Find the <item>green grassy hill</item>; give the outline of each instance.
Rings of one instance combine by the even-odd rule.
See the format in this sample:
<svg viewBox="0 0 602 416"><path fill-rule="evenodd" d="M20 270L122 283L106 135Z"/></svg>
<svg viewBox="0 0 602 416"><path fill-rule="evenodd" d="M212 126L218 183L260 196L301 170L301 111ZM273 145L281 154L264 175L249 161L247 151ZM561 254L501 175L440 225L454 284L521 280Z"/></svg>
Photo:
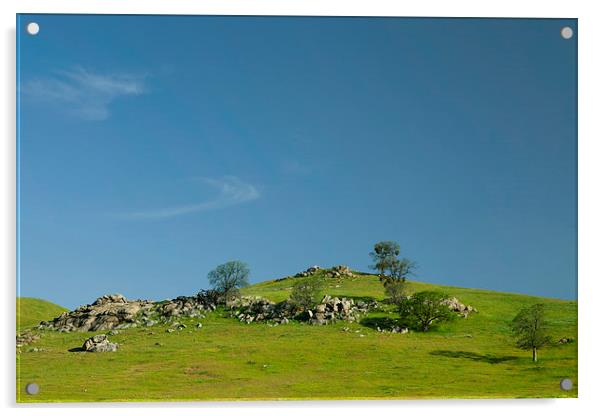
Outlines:
<svg viewBox="0 0 602 416"><path fill-rule="evenodd" d="M41 321L50 319L57 316L61 313L68 310L67 309L53 303L41 299L24 297L17 298L16 305L17 329L18 331L32 327L40 323Z"/></svg>
<svg viewBox="0 0 602 416"><path fill-rule="evenodd" d="M69 352L93 333L67 333L45 332L35 345L43 351L31 352L26 349L17 356L19 401L162 401L166 400L369 399L528 397L577 397L577 342L553 345L541 350L539 363L532 363L529 351L515 349L507 326L520 307L541 303L546 304L553 339L568 337L577 339L577 302L473 289L437 286L412 281L411 290L439 289L477 308L480 312L436 327L425 333L394 334L377 332L372 323L397 317L391 309L368 314L362 322L340 322L325 326L313 326L297 322L273 327L265 323L243 324L219 308L202 319L203 328L196 328L196 318L179 319L188 326L185 330L167 333L165 326L127 329L110 338L121 345L116 353ZM328 280L323 292L337 296L384 299L383 289L376 276L364 275L353 278ZM294 279L268 281L245 288L243 294L261 296L277 301L288 298ZM23 394L25 384L32 381L40 383L40 394L33 396ZM559 381L566 376L573 380L576 388L567 392L560 390Z"/></svg>

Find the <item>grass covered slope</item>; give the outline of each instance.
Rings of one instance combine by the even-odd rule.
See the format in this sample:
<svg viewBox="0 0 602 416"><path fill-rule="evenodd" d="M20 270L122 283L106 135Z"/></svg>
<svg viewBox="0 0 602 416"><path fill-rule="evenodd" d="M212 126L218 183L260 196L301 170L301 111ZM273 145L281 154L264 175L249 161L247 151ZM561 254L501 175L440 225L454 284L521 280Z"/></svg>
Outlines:
<svg viewBox="0 0 602 416"><path fill-rule="evenodd" d="M196 328L196 318L178 319L188 327L168 334L166 326L127 329L110 338L121 345L116 353L69 352L94 333L67 333L45 332L35 346L43 350L38 352L24 351L17 356L18 374L18 401L148 401L181 400L338 399L478 398L503 397L577 397L577 342L554 345L540 350L540 361L533 364L529 351L515 349L507 326L520 307L541 303L546 304L553 340L568 337L577 339L577 302L479 290L436 286L412 281L411 290L439 289L477 308L480 312L434 328L425 333L394 334L375 331L373 323L397 317L393 310L374 312L358 323L339 322L325 326L312 326L297 322L273 327L265 323L242 324L222 309L211 313L201 320L203 328ZM383 299L384 293L377 276L365 275L353 278L329 280L323 292L336 296ZM261 296L277 301L287 299L294 279L265 282L245 288L243 294ZM34 397L23 394L25 385L33 381L40 384L40 393ZM576 387L568 393L559 389L559 381L570 376Z"/></svg>
<svg viewBox="0 0 602 416"><path fill-rule="evenodd" d="M17 329L18 331L32 327L41 321L50 319L59 315L67 309L53 303L41 299L24 297L21 297L16 299L16 309Z"/></svg>

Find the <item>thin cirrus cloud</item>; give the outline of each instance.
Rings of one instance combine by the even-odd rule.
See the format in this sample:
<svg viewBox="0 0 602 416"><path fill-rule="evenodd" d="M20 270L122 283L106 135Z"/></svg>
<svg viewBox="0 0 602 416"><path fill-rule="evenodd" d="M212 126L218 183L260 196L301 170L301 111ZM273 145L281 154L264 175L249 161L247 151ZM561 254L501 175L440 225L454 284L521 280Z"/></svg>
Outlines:
<svg viewBox="0 0 602 416"><path fill-rule="evenodd" d="M168 207L157 209L126 213L120 216L126 219L139 220L166 219L182 215L222 209L252 201L260 197L260 193L255 186L244 182L235 176L227 176L220 178L198 178L199 181L219 191L217 196L212 199L195 203Z"/></svg>
<svg viewBox="0 0 602 416"><path fill-rule="evenodd" d="M34 102L48 104L68 114L84 120L97 121L108 119L110 115L110 106L116 99L126 96L136 96L145 93L144 76L128 74L101 74L78 67L70 70L55 71L52 76L29 79L22 84L20 90L26 100L30 100Z"/></svg>

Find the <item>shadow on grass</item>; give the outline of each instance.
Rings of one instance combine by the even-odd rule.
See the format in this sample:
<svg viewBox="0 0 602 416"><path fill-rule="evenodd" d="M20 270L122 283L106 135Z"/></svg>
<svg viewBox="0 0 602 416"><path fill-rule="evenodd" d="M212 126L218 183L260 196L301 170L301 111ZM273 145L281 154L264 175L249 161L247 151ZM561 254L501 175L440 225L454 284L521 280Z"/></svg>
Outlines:
<svg viewBox="0 0 602 416"><path fill-rule="evenodd" d="M470 360L495 364L518 359L520 357L514 356L496 356L492 354L480 354L471 352L463 351L457 351L438 350L430 352L431 355L441 356L451 358L469 359Z"/></svg>
<svg viewBox="0 0 602 416"><path fill-rule="evenodd" d="M372 273L368 272L357 271L352 272L357 275L364 276L376 276Z"/></svg>
<svg viewBox="0 0 602 416"><path fill-rule="evenodd" d="M67 351L71 352L85 352L84 348L80 347L74 347L76 348L72 348Z"/></svg>
<svg viewBox="0 0 602 416"><path fill-rule="evenodd" d="M340 298L343 297L344 297L348 299L353 299L356 304L359 301L367 302L371 302L377 300L373 297L369 296L346 295L335 295ZM330 296L334 297L333 295Z"/></svg>
<svg viewBox="0 0 602 416"><path fill-rule="evenodd" d="M389 330L395 327L401 326L401 322L399 319L395 319L388 317L366 317L359 321L360 325L376 330L380 328L384 330Z"/></svg>

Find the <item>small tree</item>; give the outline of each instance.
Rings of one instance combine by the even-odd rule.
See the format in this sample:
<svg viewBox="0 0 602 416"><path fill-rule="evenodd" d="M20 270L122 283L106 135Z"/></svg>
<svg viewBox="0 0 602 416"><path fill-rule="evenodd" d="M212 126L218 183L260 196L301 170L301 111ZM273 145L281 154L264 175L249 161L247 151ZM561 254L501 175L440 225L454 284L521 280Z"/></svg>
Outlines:
<svg viewBox="0 0 602 416"><path fill-rule="evenodd" d="M214 288L216 290L222 293L227 300L237 295L239 288L248 285L248 279L250 272L249 268L246 263L237 260L227 262L218 266L213 270L208 273L208 278L209 282Z"/></svg>
<svg viewBox="0 0 602 416"><path fill-rule="evenodd" d="M409 259L403 258L402 260L394 259L389 266L390 275L381 275L380 280L384 286L386 296L390 299L392 303L399 305L402 300L406 298L406 287L407 289L406 279L408 275L412 274L415 267L415 263Z"/></svg>
<svg viewBox="0 0 602 416"><path fill-rule="evenodd" d="M532 361L537 362L537 350L550 343L550 338L547 334L547 325L544 312L545 308L543 304L535 304L533 306L521 309L511 323L511 328L513 333L516 338L516 344L520 349L532 349Z"/></svg>
<svg viewBox="0 0 602 416"><path fill-rule="evenodd" d="M400 304L399 310L401 318L405 320L411 325L416 328L426 332L436 322L442 322L452 320L455 316L448 306L442 303L449 297L443 293L434 291L424 291L416 293L409 298L403 300Z"/></svg>
<svg viewBox="0 0 602 416"><path fill-rule="evenodd" d="M407 293L407 285L405 280L390 279L390 280L384 282L385 293L390 302L397 305L400 305L406 297Z"/></svg>
<svg viewBox="0 0 602 416"><path fill-rule="evenodd" d="M308 279L301 280L294 284L291 294L290 299L294 304L304 310L310 309L313 306L318 302L318 297L322 288L322 281L318 278L306 278Z"/></svg>
<svg viewBox="0 0 602 416"><path fill-rule="evenodd" d="M393 241L382 241L375 244L373 250L370 254L374 262L374 263L371 267L379 272L379 275L383 276L386 270L389 270L392 265L397 261L397 257L400 252L400 248L399 244Z"/></svg>

